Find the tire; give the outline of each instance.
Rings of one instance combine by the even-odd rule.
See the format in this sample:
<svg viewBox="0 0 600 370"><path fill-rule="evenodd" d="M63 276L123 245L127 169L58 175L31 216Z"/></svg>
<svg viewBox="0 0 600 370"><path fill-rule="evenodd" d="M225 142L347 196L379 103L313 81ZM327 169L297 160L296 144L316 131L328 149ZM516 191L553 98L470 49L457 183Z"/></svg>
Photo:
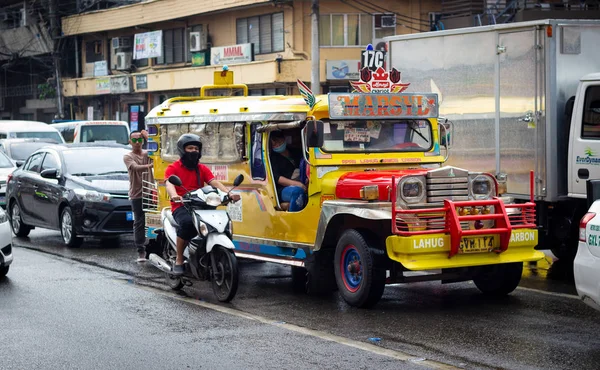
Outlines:
<svg viewBox="0 0 600 370"><path fill-rule="evenodd" d="M514 291L520 282L523 270L523 263L519 262L517 263L509 263L496 265L484 266L480 267L481 270L473 280L478 289L485 295L494 296L504 296Z"/></svg>
<svg viewBox="0 0 600 370"><path fill-rule="evenodd" d="M173 265L175 262L176 256L176 252L170 249L169 243L166 236L162 235L160 244L162 244L162 256L164 260ZM183 288L185 284L181 278L171 274L165 272L165 279L167 284L172 290L179 291ZM149 257L148 250L147 252L147 258Z"/></svg>
<svg viewBox="0 0 600 370"><path fill-rule="evenodd" d="M6 276L9 271L9 267L11 266L3 266L5 267L0 267L0 279L2 279Z"/></svg>
<svg viewBox="0 0 600 370"><path fill-rule="evenodd" d="M61 213L60 221L60 225L61 235L65 244L69 247L74 248L81 246L83 238L75 236L76 234L73 222L72 210L68 206L63 209Z"/></svg>
<svg viewBox="0 0 600 370"><path fill-rule="evenodd" d="M375 248L369 248L365 236L356 230L350 229L344 232L338 242L335 253L334 264L335 279L340 293L345 301L350 305L355 307L366 308L374 306L380 299L383 294L385 286L385 268L378 266L376 262L377 256L382 251Z"/></svg>
<svg viewBox="0 0 600 370"><path fill-rule="evenodd" d="M18 237L27 237L31 231L32 227L23 223L22 221L20 208L16 200L11 204L10 210L11 228L14 234Z"/></svg>
<svg viewBox="0 0 600 370"><path fill-rule="evenodd" d="M306 286L308 279L308 272L306 268L296 266L292 266L291 269L292 287L294 292L299 293L307 293L307 286Z"/></svg>
<svg viewBox="0 0 600 370"><path fill-rule="evenodd" d="M294 292L318 296L324 296L329 295L337 289L333 267L334 249L324 249L312 254L311 258L306 261L306 267L302 267L292 266L292 285Z"/></svg>
<svg viewBox="0 0 600 370"><path fill-rule="evenodd" d="M214 294L220 302L228 302L232 300L237 292L239 275L237 261L236 257L232 251L217 244L211 251L211 258L214 258L217 269L216 271L212 271L211 282Z"/></svg>

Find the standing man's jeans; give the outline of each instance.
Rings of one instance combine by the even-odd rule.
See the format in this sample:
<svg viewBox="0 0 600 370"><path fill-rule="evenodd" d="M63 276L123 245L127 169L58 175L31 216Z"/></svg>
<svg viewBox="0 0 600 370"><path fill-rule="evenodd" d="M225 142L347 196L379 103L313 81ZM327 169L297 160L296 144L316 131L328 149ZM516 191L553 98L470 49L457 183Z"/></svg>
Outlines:
<svg viewBox="0 0 600 370"><path fill-rule="evenodd" d="M138 253L145 252L146 235L145 226L145 215L143 209L142 203L142 199L140 198L138 199L131 199L132 208L134 217L133 227L134 235L134 243Z"/></svg>

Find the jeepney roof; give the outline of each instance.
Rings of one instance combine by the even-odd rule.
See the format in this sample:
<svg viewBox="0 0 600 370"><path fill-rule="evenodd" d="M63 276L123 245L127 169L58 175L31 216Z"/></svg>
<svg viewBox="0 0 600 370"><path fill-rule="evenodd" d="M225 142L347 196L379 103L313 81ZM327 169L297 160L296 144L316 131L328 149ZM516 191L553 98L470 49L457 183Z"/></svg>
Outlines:
<svg viewBox="0 0 600 370"><path fill-rule="evenodd" d="M205 99L174 101L171 102L167 101L151 110L148 117L158 117L156 116L169 117L187 115L193 116L198 115L221 114L258 113L285 112L293 112L304 113L308 112L309 108L301 96L285 96L278 95L274 96L262 96L232 97L212 99ZM157 114L160 112L164 112L164 114Z"/></svg>

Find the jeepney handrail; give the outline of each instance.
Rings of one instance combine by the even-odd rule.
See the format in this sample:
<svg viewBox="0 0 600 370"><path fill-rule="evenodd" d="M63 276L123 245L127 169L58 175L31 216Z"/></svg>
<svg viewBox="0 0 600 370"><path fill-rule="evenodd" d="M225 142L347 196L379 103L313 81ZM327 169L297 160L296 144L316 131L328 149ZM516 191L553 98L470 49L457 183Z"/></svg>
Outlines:
<svg viewBox="0 0 600 370"><path fill-rule="evenodd" d="M209 97L205 95L205 91L208 90L215 90L238 89L242 89L245 97L248 96L248 86L244 84L226 84L222 85L203 85L200 90L200 97L204 98ZM224 97L228 97L230 96L226 96Z"/></svg>
<svg viewBox="0 0 600 370"><path fill-rule="evenodd" d="M170 109L170 107L173 103L177 102L181 102L194 101L200 100L200 96L183 96L179 97L176 97L170 98L162 102L160 106L164 111L165 107L166 109Z"/></svg>

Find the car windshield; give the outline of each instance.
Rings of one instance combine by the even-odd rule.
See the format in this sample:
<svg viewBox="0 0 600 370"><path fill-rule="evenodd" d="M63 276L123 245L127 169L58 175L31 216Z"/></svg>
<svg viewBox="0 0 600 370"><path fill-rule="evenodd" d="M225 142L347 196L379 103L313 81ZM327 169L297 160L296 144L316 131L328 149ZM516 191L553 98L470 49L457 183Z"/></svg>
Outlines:
<svg viewBox="0 0 600 370"><path fill-rule="evenodd" d="M0 152L0 168L8 168L15 167L13 163L7 155L6 155L2 152Z"/></svg>
<svg viewBox="0 0 600 370"><path fill-rule="evenodd" d="M128 149L117 148L97 147L99 148L89 148L73 150L68 150L62 151L67 172L73 175L80 176L87 176L108 174L127 173L127 168L123 161L123 156L130 151Z"/></svg>
<svg viewBox="0 0 600 370"><path fill-rule="evenodd" d="M129 143L128 132L126 127L122 125L82 125L80 131L81 138L80 141L83 142L108 141L115 141L118 143L126 145Z"/></svg>
<svg viewBox="0 0 600 370"><path fill-rule="evenodd" d="M9 151L11 158L17 161L23 161L27 159L33 152L45 146L52 145L52 143L46 142L21 142L19 143L15 143L9 144Z"/></svg>
<svg viewBox="0 0 600 370"><path fill-rule="evenodd" d="M334 120L324 122L324 142L322 150L332 152L382 152L405 151L429 151L432 147L432 129L429 120L367 120L339 121Z"/></svg>
<svg viewBox="0 0 600 370"><path fill-rule="evenodd" d="M15 135L11 135L11 137L22 138L33 138L52 139L56 141L58 143L62 143L63 141L62 137L61 137L60 133L56 132L49 131L35 132L31 131L33 132L16 132Z"/></svg>

